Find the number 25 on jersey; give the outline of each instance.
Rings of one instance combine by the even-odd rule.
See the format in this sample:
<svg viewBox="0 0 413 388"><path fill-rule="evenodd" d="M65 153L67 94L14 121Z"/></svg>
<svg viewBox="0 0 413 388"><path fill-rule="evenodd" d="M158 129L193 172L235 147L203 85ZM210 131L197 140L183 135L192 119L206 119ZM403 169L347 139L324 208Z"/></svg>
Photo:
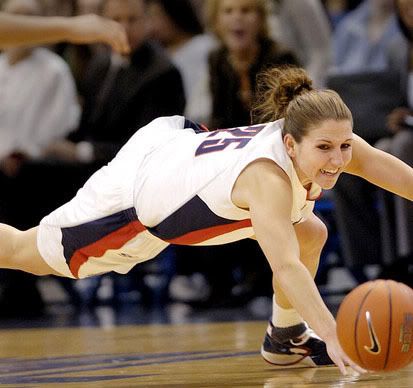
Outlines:
<svg viewBox="0 0 413 388"><path fill-rule="evenodd" d="M220 151L225 149L232 144L237 145L233 148L238 149L242 148L247 145L249 141L265 127L265 125L258 125L249 127L226 129L218 130L211 133L207 138L207 140L203 141L197 149L195 155L196 156L202 155L202 154ZM227 136L230 134L230 137ZM225 137L222 135L226 135Z"/></svg>

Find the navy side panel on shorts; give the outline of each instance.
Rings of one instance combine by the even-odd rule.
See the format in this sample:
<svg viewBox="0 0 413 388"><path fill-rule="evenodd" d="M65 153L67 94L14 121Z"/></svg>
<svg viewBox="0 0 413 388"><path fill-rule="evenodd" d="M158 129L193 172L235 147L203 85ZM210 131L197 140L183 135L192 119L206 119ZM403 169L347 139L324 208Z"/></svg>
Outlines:
<svg viewBox="0 0 413 388"><path fill-rule="evenodd" d="M73 275L77 277L80 266L91 256L101 257L108 249L117 249L146 228L139 222L134 208L130 208L123 211L110 215L106 217L71 227L62 228L62 244L64 248L64 256L69 267Z"/></svg>
<svg viewBox="0 0 413 388"><path fill-rule="evenodd" d="M242 228L251 226L250 219L240 221L223 218L218 216L210 210L206 204L197 195L176 211L159 224L153 227L147 227L147 230L152 234L165 241L176 244L195 244L226 233Z"/></svg>

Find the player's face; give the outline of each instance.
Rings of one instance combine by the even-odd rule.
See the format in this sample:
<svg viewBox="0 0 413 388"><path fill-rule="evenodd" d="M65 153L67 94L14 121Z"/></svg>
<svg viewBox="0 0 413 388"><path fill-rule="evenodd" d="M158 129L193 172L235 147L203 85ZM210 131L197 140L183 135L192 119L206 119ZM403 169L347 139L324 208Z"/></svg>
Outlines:
<svg viewBox="0 0 413 388"><path fill-rule="evenodd" d="M249 49L252 47L254 48L257 42L262 22L260 14L259 14L254 0L221 0L218 11L216 23L217 23L217 30L221 38L230 51L244 51Z"/></svg>
<svg viewBox="0 0 413 388"><path fill-rule="evenodd" d="M285 143L289 154L293 161L298 176L304 187L313 181L324 189L331 189L335 184L340 174L350 162L352 155L352 149L351 147L353 135L351 122L347 120L338 121L332 120L327 120L314 127L310 128L306 136L303 137L301 142L297 143L290 135L286 135Z"/></svg>

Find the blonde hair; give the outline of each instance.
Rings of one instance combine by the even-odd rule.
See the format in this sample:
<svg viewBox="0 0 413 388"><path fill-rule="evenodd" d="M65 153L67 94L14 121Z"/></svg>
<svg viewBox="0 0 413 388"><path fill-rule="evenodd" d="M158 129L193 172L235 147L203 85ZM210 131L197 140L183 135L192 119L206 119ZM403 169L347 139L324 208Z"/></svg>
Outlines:
<svg viewBox="0 0 413 388"><path fill-rule="evenodd" d="M336 92L332 90L313 89L312 85L312 81L307 74L304 69L286 65L278 67L271 68L259 74L257 78L257 94L256 101L253 106L252 113L253 122L265 122L277 120L283 118L285 119L283 131L283 136L287 133L291 134L297 142L301 141L302 137L306 135L310 127L318 124L326 120L349 120L353 126L352 114L347 106Z"/></svg>
<svg viewBox="0 0 413 388"><path fill-rule="evenodd" d="M207 28L212 32L220 39L220 34L217 28L217 21L220 4L222 0L207 0L205 12L206 22ZM269 24L268 26L269 9L268 0L251 0L255 7L257 12L261 19L259 35L259 38L269 38Z"/></svg>

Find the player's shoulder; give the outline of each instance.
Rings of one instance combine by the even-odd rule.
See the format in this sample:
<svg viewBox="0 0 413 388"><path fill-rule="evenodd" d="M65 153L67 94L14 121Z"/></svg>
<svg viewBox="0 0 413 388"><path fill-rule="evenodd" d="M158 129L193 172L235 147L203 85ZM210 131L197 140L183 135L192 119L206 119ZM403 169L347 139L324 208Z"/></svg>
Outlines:
<svg viewBox="0 0 413 388"><path fill-rule="evenodd" d="M293 194L291 183L284 171L273 161L268 159L259 159L250 164L243 172L238 179L234 187L232 197L235 204L245 208L271 212L275 210L281 214L289 214L291 210Z"/></svg>
<svg viewBox="0 0 413 388"><path fill-rule="evenodd" d="M242 171L237 180L233 190L233 197L238 199L238 202L250 205L252 203L250 202L271 200L278 197L289 198L292 194L291 182L284 170L272 160L267 158L261 158L253 161Z"/></svg>
<svg viewBox="0 0 413 388"><path fill-rule="evenodd" d="M264 187L272 185L278 182L288 182L290 185L290 180L287 175L285 171L273 160L268 158L263 157L255 160L250 163L241 174L244 174L256 184L263 185Z"/></svg>

